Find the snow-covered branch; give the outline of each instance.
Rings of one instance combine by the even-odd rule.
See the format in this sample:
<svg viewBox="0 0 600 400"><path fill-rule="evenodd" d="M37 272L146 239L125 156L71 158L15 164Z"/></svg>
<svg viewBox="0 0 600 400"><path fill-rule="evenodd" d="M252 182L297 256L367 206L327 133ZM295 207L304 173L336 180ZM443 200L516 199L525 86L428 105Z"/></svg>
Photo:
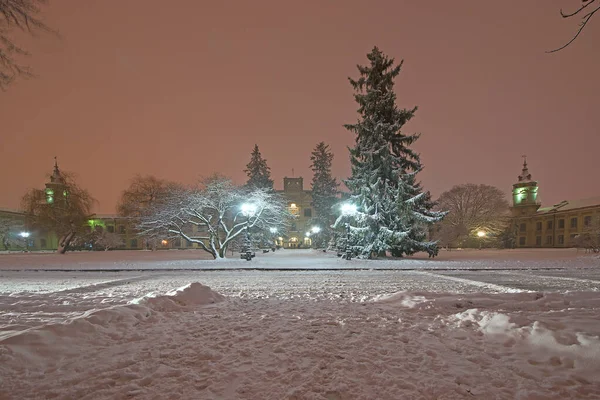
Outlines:
<svg viewBox="0 0 600 400"><path fill-rule="evenodd" d="M229 179L219 176L213 176L202 181L197 187L188 189L177 188L162 202L156 206L142 219L139 226L143 234L169 234L178 236L190 242L198 244L203 250L208 252L216 259L225 257L228 245L246 232L247 228L257 233L270 227L280 227L285 224L289 215L284 203L280 197L269 189L245 188L234 185ZM240 208L244 202L254 205L254 214L243 216Z"/></svg>

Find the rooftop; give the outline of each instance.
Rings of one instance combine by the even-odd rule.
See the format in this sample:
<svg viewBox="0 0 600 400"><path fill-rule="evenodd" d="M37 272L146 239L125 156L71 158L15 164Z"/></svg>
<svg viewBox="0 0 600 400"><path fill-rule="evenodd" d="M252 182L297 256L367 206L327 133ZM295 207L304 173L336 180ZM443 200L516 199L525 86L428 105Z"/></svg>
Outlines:
<svg viewBox="0 0 600 400"><path fill-rule="evenodd" d="M537 212L538 214L543 213L550 213L560 211L565 211L586 208L600 206L600 196L573 200L564 200L552 206L539 208Z"/></svg>

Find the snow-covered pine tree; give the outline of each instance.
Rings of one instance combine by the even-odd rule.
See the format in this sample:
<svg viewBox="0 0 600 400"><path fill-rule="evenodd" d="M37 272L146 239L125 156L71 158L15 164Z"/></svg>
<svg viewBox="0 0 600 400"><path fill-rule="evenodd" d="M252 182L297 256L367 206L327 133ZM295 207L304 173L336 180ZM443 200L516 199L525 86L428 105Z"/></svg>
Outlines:
<svg viewBox="0 0 600 400"><path fill-rule="evenodd" d="M257 144L256 143L251 154L251 158L244 171L248 177L245 187L250 193L257 189L263 189L268 190L271 194L275 194L274 187L274 183L271 177L270 169L267 164L267 160L263 158ZM256 226L252 231L251 239L252 243L244 243L243 247L248 247L252 248L259 247L266 247L270 248L272 245L272 235L269 231L270 226Z"/></svg>
<svg viewBox="0 0 600 400"><path fill-rule="evenodd" d="M428 226L442 219L445 213L432 211L433 204L429 192L424 192L415 175L422 170L419 154L409 147L419 138L420 134L403 134L400 129L414 116L416 109L399 109L396 104L396 95L393 90L394 80L399 74L402 64L394 65L394 59L388 58L375 46L367 56L370 64L366 66L358 66L360 77L356 80L348 78L355 91L355 99L359 106L358 111L360 117L356 124L349 124L344 126L356 135L355 145L350 151L352 175L345 183L351 193L351 201L359 208L352 227L351 245L355 252L370 258L382 255L389 251L393 256L409 255L423 250L433 257L438 253L437 243L426 239ZM339 227L346 217L341 216L335 223Z"/></svg>
<svg viewBox="0 0 600 400"><path fill-rule="evenodd" d="M339 185L335 177L332 177L331 171L332 161L334 156L327 144L320 142L316 146L311 154L311 168L313 172L313 176L311 185L315 216L311 222L313 226L318 226L322 229L315 237L317 247L325 246L329 241L331 234L331 226L335 221L336 216L332 207L340 200L337 197L337 190Z"/></svg>
<svg viewBox="0 0 600 400"><path fill-rule="evenodd" d="M248 180L246 186L251 189L259 188L260 189L273 189L273 185L274 183L270 176L270 168L268 167L266 159L263 158L259 150L259 146L255 144L254 148L251 154L251 160L246 166L247 169L243 170L248 175Z"/></svg>

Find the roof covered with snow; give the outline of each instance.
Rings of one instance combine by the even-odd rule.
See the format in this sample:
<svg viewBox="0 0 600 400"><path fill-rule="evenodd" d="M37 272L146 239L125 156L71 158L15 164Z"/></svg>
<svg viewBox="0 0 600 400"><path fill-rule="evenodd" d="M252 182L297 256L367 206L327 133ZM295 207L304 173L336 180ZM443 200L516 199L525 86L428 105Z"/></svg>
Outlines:
<svg viewBox="0 0 600 400"><path fill-rule="evenodd" d="M544 207L540 208L537 213L550 213L566 211L578 209L596 207L600 207L600 196L574 200L565 200L553 205L554 206Z"/></svg>

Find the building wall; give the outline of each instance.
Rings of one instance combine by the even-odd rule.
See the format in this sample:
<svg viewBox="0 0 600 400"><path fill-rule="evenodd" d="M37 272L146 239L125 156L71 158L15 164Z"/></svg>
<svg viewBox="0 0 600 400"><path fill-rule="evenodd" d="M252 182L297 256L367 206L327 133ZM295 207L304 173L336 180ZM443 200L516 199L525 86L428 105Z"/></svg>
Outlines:
<svg viewBox="0 0 600 400"><path fill-rule="evenodd" d="M593 225L600 217L600 204L594 206L578 209L574 209L544 213L537 213L532 215L516 217L514 219L514 228L516 232L516 247L523 247L557 248L570 247L574 246L574 237L583 233Z"/></svg>
<svg viewBox="0 0 600 400"><path fill-rule="evenodd" d="M284 180L284 189L278 192L286 199L288 211L296 216L288 230L281 235L283 247L288 248L310 247L312 243L309 232L311 231L310 220L316 216L313 205L312 192L303 189L303 178L286 178Z"/></svg>

